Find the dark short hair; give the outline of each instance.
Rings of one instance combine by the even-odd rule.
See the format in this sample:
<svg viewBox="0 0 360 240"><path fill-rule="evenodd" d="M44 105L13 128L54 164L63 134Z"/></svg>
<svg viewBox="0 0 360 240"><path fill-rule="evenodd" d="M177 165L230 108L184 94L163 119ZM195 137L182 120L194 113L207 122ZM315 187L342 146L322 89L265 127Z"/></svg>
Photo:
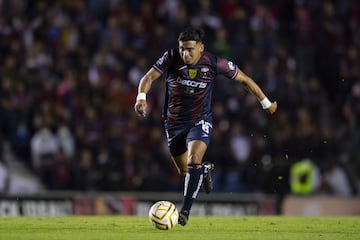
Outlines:
<svg viewBox="0 0 360 240"><path fill-rule="evenodd" d="M178 41L191 41L202 42L203 44L205 34L203 30L199 28L198 28L191 27L187 28L179 34Z"/></svg>

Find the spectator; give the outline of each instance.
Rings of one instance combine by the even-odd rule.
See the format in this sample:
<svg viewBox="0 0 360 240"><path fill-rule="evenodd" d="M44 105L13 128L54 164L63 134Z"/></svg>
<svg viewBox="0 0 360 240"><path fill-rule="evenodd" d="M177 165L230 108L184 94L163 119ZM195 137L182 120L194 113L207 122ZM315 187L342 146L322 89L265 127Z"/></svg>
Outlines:
<svg viewBox="0 0 360 240"><path fill-rule="evenodd" d="M32 165L33 169L38 172L43 172L46 167L52 163L52 161L55 157L59 150L59 143L56 137L49 129L44 127L38 130L34 135L31 140Z"/></svg>
<svg viewBox="0 0 360 240"><path fill-rule="evenodd" d="M57 131L57 137L59 141L59 147L63 152L66 158L72 159L75 155L76 151L75 140L70 130L67 125L62 125L61 127L60 125Z"/></svg>
<svg viewBox="0 0 360 240"><path fill-rule="evenodd" d="M349 180L347 175L343 168L330 159L330 160L326 161L327 166L325 167L322 179L322 190L323 192L331 195L345 197L349 197L352 193L351 187L348 180Z"/></svg>
<svg viewBox="0 0 360 240"><path fill-rule="evenodd" d="M320 185L320 173L318 167L309 159L304 159L297 162L292 165L290 171L290 179L291 193L298 195L309 195L317 192Z"/></svg>

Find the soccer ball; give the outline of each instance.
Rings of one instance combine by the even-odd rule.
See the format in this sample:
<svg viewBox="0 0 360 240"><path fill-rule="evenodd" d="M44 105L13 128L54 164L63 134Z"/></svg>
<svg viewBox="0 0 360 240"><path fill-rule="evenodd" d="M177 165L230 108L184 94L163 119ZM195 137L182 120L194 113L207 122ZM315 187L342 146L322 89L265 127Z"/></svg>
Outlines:
<svg viewBox="0 0 360 240"><path fill-rule="evenodd" d="M154 203L150 209L149 212L149 219L152 225L161 230L168 230L174 227L178 222L178 211L176 207L172 202L166 201L159 201L155 203Z"/></svg>

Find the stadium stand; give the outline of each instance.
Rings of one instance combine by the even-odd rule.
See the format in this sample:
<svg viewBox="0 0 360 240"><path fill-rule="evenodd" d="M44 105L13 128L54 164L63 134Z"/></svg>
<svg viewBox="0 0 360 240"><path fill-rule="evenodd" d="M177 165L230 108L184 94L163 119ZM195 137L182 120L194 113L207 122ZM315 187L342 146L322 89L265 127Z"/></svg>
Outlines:
<svg viewBox="0 0 360 240"><path fill-rule="evenodd" d="M258 82L280 105L276 115L270 117L265 114L254 99L246 95L242 86L235 87L228 80L220 79L214 97L214 134L206 160L216 163L215 191L257 192L289 194L289 170L292 164L305 158L311 159L319 168L322 181L316 192L336 196L336 180L326 181L337 176L333 169L339 169L347 176L344 182L351 190L351 195L359 195L360 161L358 147L360 143L360 3L354 0L330 1L261 0L256 1L212 0L186 1L170 0L131 1L123 0L79 0L75 1L63 0L13 1L1 0L0 6L0 138L2 143L10 145L11 151L33 175L37 177L47 190L118 191L180 191L182 183L169 159L161 123L161 111L164 85L161 80L157 82L148 97L152 113L144 120L138 119L133 111L137 82L146 69L168 48L176 45L177 33L187 25L202 26L207 32L207 47L219 55L231 59ZM13 161L7 157L1 161L7 163Z"/></svg>

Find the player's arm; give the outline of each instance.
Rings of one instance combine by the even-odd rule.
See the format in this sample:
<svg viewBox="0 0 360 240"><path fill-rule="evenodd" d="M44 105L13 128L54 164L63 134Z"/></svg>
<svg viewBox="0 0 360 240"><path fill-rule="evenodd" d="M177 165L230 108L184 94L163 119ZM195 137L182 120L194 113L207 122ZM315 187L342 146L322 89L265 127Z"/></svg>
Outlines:
<svg viewBox="0 0 360 240"><path fill-rule="evenodd" d="M146 102L146 95L147 93L150 89L153 81L157 79L161 76L161 73L153 67L141 78L141 79L138 86L138 94L136 100L136 102L134 107L135 111L139 116L143 116L143 118L146 114L147 103Z"/></svg>
<svg viewBox="0 0 360 240"><path fill-rule="evenodd" d="M239 69L237 74L235 78L235 80L240 82L256 97L262 106L264 110L265 110L269 113L272 114L276 111L277 107L277 103L276 101L272 102L268 99L264 93L255 81L248 76Z"/></svg>

